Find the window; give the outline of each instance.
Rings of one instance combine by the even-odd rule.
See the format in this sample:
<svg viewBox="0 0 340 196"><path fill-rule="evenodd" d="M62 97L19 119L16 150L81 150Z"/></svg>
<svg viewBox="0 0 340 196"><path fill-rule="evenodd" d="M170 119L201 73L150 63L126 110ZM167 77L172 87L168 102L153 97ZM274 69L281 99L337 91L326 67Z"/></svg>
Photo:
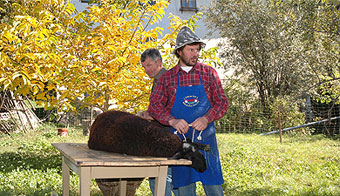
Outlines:
<svg viewBox="0 0 340 196"><path fill-rule="evenodd" d="M198 10L196 6L196 0L181 0L181 6L180 11L193 11L197 12Z"/></svg>

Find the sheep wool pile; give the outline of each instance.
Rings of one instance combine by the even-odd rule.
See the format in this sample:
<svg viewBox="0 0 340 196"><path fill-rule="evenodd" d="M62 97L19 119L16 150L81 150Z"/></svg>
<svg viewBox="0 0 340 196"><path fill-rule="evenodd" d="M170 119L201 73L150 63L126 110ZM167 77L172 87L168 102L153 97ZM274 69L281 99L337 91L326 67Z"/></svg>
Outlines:
<svg viewBox="0 0 340 196"><path fill-rule="evenodd" d="M112 110L103 113L98 116L91 127L88 145L90 149L106 151L130 155L141 156L171 157L181 149L183 141L176 135L172 134L170 130L156 122L149 121L132 114L125 112Z"/></svg>
<svg viewBox="0 0 340 196"><path fill-rule="evenodd" d="M157 122L143 119L133 114L125 112L112 110L99 114L91 127L88 145L90 149L99 150L123 154L139 156L170 157L174 159L184 158L192 161L192 167L201 173L206 170L207 166L205 158L199 150L209 151L209 146L204 144L194 143L189 139L186 141L182 141L179 136L172 133L169 128L162 125ZM104 196L113 195L119 195L119 179L95 179ZM143 178L139 179L127 179L127 195L131 196L135 195L136 190L142 182Z"/></svg>

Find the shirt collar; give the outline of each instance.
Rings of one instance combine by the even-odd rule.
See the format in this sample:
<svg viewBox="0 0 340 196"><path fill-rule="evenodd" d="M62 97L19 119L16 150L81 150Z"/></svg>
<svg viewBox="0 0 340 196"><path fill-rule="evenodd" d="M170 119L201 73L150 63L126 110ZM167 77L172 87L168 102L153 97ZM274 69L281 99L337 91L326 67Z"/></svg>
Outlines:
<svg viewBox="0 0 340 196"><path fill-rule="evenodd" d="M157 81L161 76L165 71L166 73L166 69L164 68L162 68L155 77L155 78L153 79Z"/></svg>
<svg viewBox="0 0 340 196"><path fill-rule="evenodd" d="M192 70L189 71L192 72L194 70L201 71L202 70L202 66L200 62L197 62L195 66L194 65ZM174 67L175 74L177 74L181 69L179 63Z"/></svg>

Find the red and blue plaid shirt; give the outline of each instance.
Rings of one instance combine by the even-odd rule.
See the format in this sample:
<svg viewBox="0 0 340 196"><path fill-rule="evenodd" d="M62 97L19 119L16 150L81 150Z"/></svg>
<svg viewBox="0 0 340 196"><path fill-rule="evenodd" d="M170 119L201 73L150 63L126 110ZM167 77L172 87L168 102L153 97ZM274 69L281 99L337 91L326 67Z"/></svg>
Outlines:
<svg viewBox="0 0 340 196"><path fill-rule="evenodd" d="M157 84L154 88L150 97L149 103L150 102L148 110L152 117L153 117L163 124L169 125L168 121L174 118L170 113L176 98L176 92L178 80L178 75L180 86L200 85L200 77L201 75L202 82L211 105L211 107L208 111L204 116L208 119L209 123L213 121L217 120L223 117L226 112L228 108L229 103L224 93L221 82L215 69L209 66L202 63L197 63L188 73L184 71L180 68L179 64L172 68L162 75Z"/></svg>

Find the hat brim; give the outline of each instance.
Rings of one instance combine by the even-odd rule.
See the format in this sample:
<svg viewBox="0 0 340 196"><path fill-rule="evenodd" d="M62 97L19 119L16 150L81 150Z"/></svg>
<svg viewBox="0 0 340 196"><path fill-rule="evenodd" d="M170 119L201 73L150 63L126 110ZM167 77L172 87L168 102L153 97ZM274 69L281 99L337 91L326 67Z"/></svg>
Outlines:
<svg viewBox="0 0 340 196"><path fill-rule="evenodd" d="M194 43L200 43L202 49L203 48L207 45L203 42L199 41L200 42L196 41L191 41L193 42L188 42L184 44L177 46L173 49L172 54L176 54L177 49L178 49L185 46L186 45Z"/></svg>

